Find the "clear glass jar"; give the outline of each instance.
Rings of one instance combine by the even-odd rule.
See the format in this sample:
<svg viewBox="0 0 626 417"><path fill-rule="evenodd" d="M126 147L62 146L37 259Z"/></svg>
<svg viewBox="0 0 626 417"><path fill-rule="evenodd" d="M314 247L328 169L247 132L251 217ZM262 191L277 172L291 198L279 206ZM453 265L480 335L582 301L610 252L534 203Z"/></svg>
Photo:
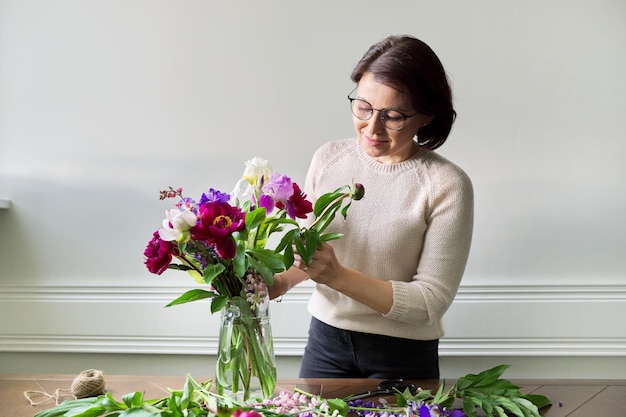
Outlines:
<svg viewBox="0 0 626 417"><path fill-rule="evenodd" d="M274 392L276 381L276 367L269 311L270 297L265 297L260 304L254 305L242 298L237 297L230 300L221 312L221 323L216 365L216 386L219 394L231 396L239 400L247 401L251 398L270 398Z"/></svg>

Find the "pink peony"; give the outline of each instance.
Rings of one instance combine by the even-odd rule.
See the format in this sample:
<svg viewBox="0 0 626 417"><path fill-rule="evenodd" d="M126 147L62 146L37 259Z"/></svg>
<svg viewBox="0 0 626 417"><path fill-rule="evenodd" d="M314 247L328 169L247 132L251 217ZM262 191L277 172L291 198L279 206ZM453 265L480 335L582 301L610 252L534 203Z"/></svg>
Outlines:
<svg viewBox="0 0 626 417"><path fill-rule="evenodd" d="M198 211L198 224L191 229L192 240L204 240L214 245L219 256L225 259L231 259L235 256L236 250L236 246L232 234L245 228L245 213L238 208L226 203L218 201L211 201L199 206Z"/></svg>

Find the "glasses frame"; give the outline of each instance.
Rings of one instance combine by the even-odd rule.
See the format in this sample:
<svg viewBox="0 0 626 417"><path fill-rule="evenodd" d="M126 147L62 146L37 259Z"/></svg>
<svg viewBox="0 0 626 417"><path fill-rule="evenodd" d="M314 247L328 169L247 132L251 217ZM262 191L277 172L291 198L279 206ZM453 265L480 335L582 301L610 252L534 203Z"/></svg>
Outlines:
<svg viewBox="0 0 626 417"><path fill-rule="evenodd" d="M400 131L405 125L406 119L407 119L416 115L420 113L417 111L410 115L405 114L394 108L390 108L376 109L366 100L354 97L350 97L358 87L350 92L347 97L350 103L350 107L352 114L360 120L366 121L370 120L376 111L379 112L379 117L381 122L385 128L391 130L396 131ZM403 117L402 124L400 128L396 129L388 127L385 121L385 117L388 111L393 111L399 113ZM362 118L355 114L353 108L353 101L358 100L368 104L371 108L371 112L370 116L366 118Z"/></svg>

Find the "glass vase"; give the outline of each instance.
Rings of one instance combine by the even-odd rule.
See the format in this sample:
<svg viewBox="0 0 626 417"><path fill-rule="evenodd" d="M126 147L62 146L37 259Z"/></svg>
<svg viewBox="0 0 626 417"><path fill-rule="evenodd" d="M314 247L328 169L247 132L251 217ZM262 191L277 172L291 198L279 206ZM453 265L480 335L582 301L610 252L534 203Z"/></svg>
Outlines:
<svg viewBox="0 0 626 417"><path fill-rule="evenodd" d="M246 401L252 398L266 399L271 397L274 391L276 382L276 368L269 312L269 297L265 297L259 305L254 305L242 298L232 298L221 312L221 323L216 364L216 387L220 395L226 395L241 401Z"/></svg>

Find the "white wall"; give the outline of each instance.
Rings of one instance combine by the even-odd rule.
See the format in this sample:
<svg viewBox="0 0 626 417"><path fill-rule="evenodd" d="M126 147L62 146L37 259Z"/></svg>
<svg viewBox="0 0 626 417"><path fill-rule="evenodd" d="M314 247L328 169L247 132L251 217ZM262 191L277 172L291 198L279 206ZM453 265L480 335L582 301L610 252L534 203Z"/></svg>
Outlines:
<svg viewBox="0 0 626 417"><path fill-rule="evenodd" d="M210 186L229 191L242 171L244 161L256 155L270 159L275 168L302 182L311 153L323 143L353 134L346 96L353 87L348 74L368 46L390 33L410 33L431 44L446 66L455 90L459 117L449 141L439 152L462 166L474 180L476 199L475 235L469 265L459 294L446 318L447 334L441 344L443 374L451 377L500 363L513 363L508 376L624 377L626 294L626 185L624 112L626 108L626 2L617 0L575 1L313 1L69 1L0 0L0 201L11 200L11 208L0 208L0 372L76 372L94 366L111 373L209 373L216 342L216 320L203 302L164 310L161 306L194 284L182 274L150 275L143 266L143 250L167 206L158 200L158 191L172 184L196 195ZM311 287L304 286L271 307L280 375L294 376L306 337L308 318L305 307Z"/></svg>

